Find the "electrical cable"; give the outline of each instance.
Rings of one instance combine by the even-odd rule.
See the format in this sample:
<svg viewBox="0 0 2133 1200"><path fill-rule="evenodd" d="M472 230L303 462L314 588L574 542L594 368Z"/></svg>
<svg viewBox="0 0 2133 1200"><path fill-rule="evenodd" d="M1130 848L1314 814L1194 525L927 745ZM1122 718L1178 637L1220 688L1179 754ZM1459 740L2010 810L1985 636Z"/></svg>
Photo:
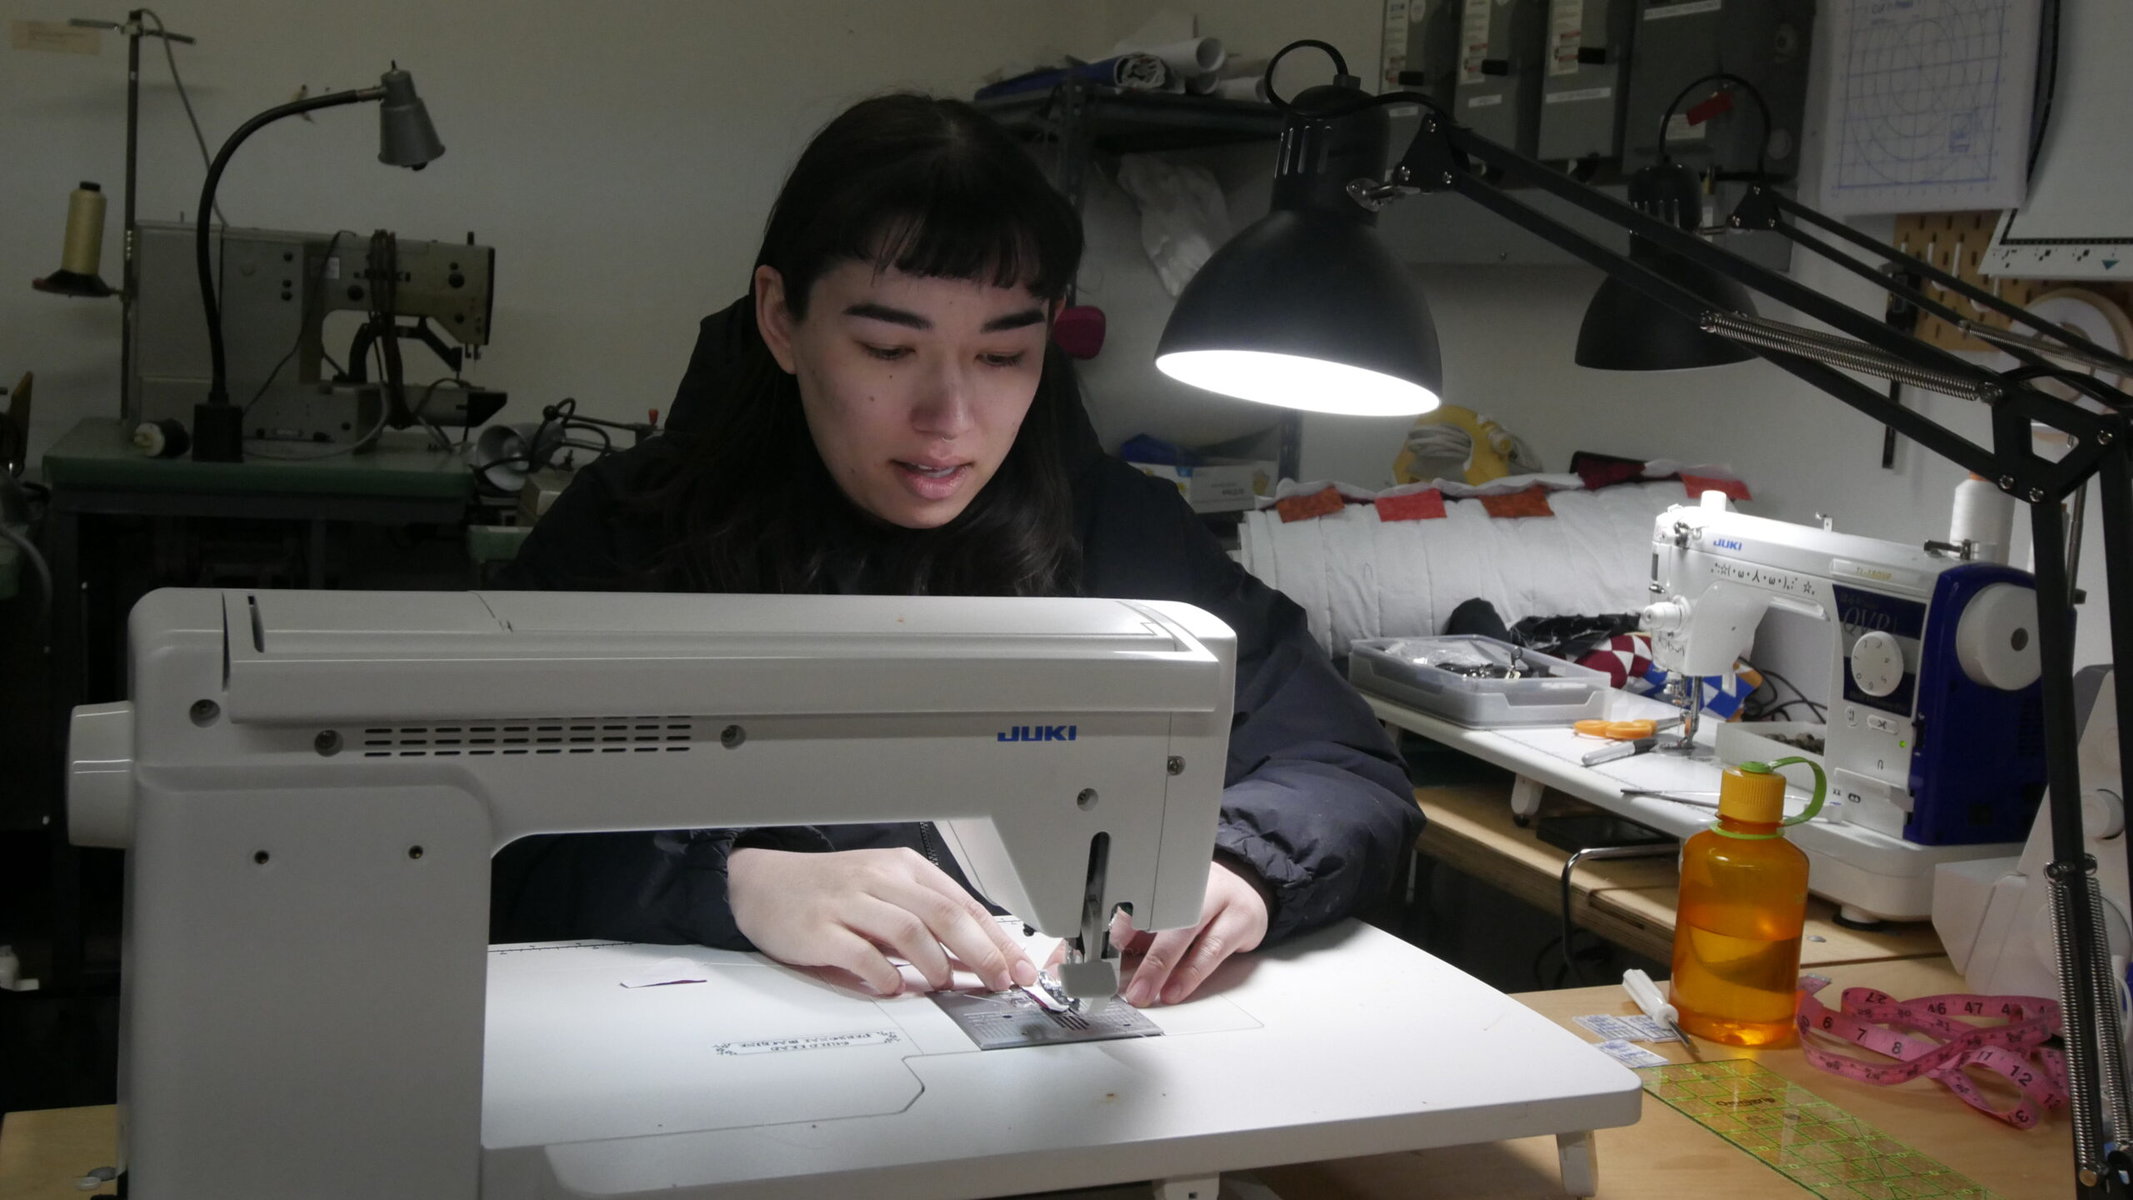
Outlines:
<svg viewBox="0 0 2133 1200"><path fill-rule="evenodd" d="M52 611L54 602L54 587L48 563L32 542L9 525L0 522L0 538L14 545L22 557L29 562L38 578L40 595L43 613L48 617Z"/></svg>
<svg viewBox="0 0 2133 1200"><path fill-rule="evenodd" d="M1826 721L1826 710L1823 705L1814 700L1801 688L1785 676L1774 670L1760 666L1743 658L1741 663L1766 678L1791 690L1798 699L1792 703L1805 703L1816 716L1817 720Z"/></svg>
<svg viewBox="0 0 2133 1200"><path fill-rule="evenodd" d="M1331 60L1337 76L1348 77L1349 71L1344 57L1336 47L1325 41L1314 39L1301 39L1285 45L1269 60L1264 72L1265 88L1268 102L1278 110L1287 113L1293 108L1292 103L1274 90L1273 82L1274 72L1281 60L1290 53L1300 48L1314 48L1323 51Z"/></svg>
<svg viewBox="0 0 2133 1200"><path fill-rule="evenodd" d="M441 450L452 451L466 446L465 435L455 445L438 424L426 415L426 409L438 387L449 384L464 390L470 390L472 386L456 375L440 377L427 384L413 409L413 417L428 430Z"/></svg>
<svg viewBox="0 0 2133 1200"><path fill-rule="evenodd" d="M1798 706L1805 705L1820 718L1819 705L1814 701L1802 697L1777 702L1759 711L1757 719L1764 720L1774 719L1786 710Z"/></svg>
<svg viewBox="0 0 2133 1200"><path fill-rule="evenodd" d="M2059 65L2060 23L2062 0L2043 0L2043 6L2038 73L2025 176L2033 176L2050 121Z"/></svg>
<svg viewBox="0 0 2133 1200"><path fill-rule="evenodd" d="M300 323L298 334L288 350L277 362L259 388L245 404L242 411L247 414L264 395L282 369L302 346L304 332ZM313 294L322 288L327 265L331 262L340 239L352 231L338 230L333 235L312 276L311 287ZM337 372L345 374L335 362Z"/></svg>
<svg viewBox="0 0 2133 1200"><path fill-rule="evenodd" d="M31 520L29 490L8 469L0 468L0 538L15 546L24 559L28 561L38 578L42 609L44 644L49 648L50 620L54 610L55 594L50 565L32 541L7 524L10 517L27 526Z"/></svg>
<svg viewBox="0 0 2133 1200"><path fill-rule="evenodd" d="M301 341L301 334L297 343L292 345L277 362L263 381L244 405L241 412L248 416L251 410L263 397L271 386L281 370L296 353Z"/></svg>
<svg viewBox="0 0 2133 1200"><path fill-rule="evenodd" d="M177 66L171 39L166 36L158 39L162 43L169 69L202 156L204 166L212 170L212 159L190 100L188 91ZM159 14L152 9L140 9L141 16L154 19L159 34L167 33L167 28ZM227 227L228 223L220 208L218 198L214 203L215 218Z"/></svg>
<svg viewBox="0 0 2133 1200"><path fill-rule="evenodd" d="M1762 119L1763 135L1757 144L1756 171L1757 182L1763 181L1767 174L1767 147L1773 128L1770 108L1759 90L1748 80L1728 72L1715 72L1691 82L1682 89L1664 111L1658 129L1657 151L1661 164L1672 160L1666 149L1666 130L1681 103L1696 89L1712 82L1728 82L1738 85L1754 102Z"/></svg>

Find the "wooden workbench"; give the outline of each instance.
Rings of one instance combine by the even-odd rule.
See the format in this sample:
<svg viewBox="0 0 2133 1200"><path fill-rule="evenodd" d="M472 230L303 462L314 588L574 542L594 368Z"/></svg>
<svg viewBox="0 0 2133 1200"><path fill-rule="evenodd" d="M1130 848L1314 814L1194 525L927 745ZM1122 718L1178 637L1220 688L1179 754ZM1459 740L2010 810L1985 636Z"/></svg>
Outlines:
<svg viewBox="0 0 2133 1200"><path fill-rule="evenodd" d="M1539 839L1534 827L1520 827L1513 821L1505 783L1417 789L1415 795L1429 822L1416 847L1423 854L1552 914L1560 911L1560 875L1568 853ZM1678 878L1673 856L1581 862L1573 877L1571 915L1577 925L1629 950L1665 964L1670 959ZM1833 921L1834 905L1811 896L1801 966L1815 968L1846 963L1940 956L1940 941L1927 923L1887 924L1875 930L1852 930ZM1599 810L1553 790L1544 794L1540 817Z"/></svg>
<svg viewBox="0 0 2133 1200"><path fill-rule="evenodd" d="M1810 1066L1796 1047L1746 1050L1698 1042L1704 1060L1751 1057L1888 1136L1970 1178L2004 1200L2065 1196L2074 1191L2070 1123L2063 1108L2034 1130L2022 1132L1970 1109L1929 1079L1881 1089L1828 1074ZM1342 1200L1523 1200L1560 1195L1553 1138L1533 1138L1455 1148L1322 1162L1255 1172L1285 1200L1324 1197ZM1801 1200L1814 1194L1647 1094L1638 1124L1597 1133L1601 1200ZM1848 964L1823 970L1837 988L1866 984L1906 997L1961 990L1961 980L1943 957ZM1515 998L1566 1026L1576 1014L1636 1012L1617 985L1521 994ZM1676 1063L1689 1060L1682 1047L1658 1042L1650 1047Z"/></svg>

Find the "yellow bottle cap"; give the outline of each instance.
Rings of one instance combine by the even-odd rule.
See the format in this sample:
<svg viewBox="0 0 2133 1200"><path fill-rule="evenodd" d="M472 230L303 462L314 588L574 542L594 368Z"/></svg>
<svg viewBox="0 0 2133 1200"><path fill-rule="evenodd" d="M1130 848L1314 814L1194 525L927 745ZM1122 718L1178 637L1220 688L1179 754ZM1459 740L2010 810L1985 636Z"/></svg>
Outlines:
<svg viewBox="0 0 2133 1200"><path fill-rule="evenodd" d="M1718 812L1721 817L1738 821L1761 824L1777 824L1783 820L1786 780L1770 766L1760 762L1746 762L1725 769L1722 776Z"/></svg>

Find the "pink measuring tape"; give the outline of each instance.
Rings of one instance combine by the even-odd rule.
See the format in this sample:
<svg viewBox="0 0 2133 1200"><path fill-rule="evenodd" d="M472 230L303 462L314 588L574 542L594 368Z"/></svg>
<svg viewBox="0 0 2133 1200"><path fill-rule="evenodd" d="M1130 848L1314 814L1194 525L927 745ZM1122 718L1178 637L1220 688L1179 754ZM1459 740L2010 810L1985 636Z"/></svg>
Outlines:
<svg viewBox="0 0 2133 1200"><path fill-rule="evenodd" d="M1830 1010L1815 995L1830 982L1816 975L1801 976L1797 1021L1803 1053L1812 1065L1843 1077L1885 1087L1923 1076L1934 1079L1976 1109L2023 1130L2037 1126L2043 1111L2064 1106L2068 1096L2063 1054L2042 1044L2062 1030L2059 1004L2039 997L1943 994L1903 1002L1873 988L1845 988L1840 1009ZM1966 1071L1980 1067L2006 1077L2022 1098L2002 1110ZM1842 1040L1898 1061L1875 1063L1833 1052L1817 1042ZM1956 1017L1999 1019L2003 1024L1977 1026Z"/></svg>

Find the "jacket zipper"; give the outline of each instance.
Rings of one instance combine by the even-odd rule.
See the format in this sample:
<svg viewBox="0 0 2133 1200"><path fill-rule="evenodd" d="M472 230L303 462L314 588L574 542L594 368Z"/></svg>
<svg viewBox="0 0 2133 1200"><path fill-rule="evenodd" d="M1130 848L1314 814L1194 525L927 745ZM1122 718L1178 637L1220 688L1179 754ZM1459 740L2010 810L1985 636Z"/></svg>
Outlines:
<svg viewBox="0 0 2133 1200"><path fill-rule="evenodd" d="M935 840L934 822L922 821L919 825L919 833L923 851L928 860L937 868L943 866Z"/></svg>

